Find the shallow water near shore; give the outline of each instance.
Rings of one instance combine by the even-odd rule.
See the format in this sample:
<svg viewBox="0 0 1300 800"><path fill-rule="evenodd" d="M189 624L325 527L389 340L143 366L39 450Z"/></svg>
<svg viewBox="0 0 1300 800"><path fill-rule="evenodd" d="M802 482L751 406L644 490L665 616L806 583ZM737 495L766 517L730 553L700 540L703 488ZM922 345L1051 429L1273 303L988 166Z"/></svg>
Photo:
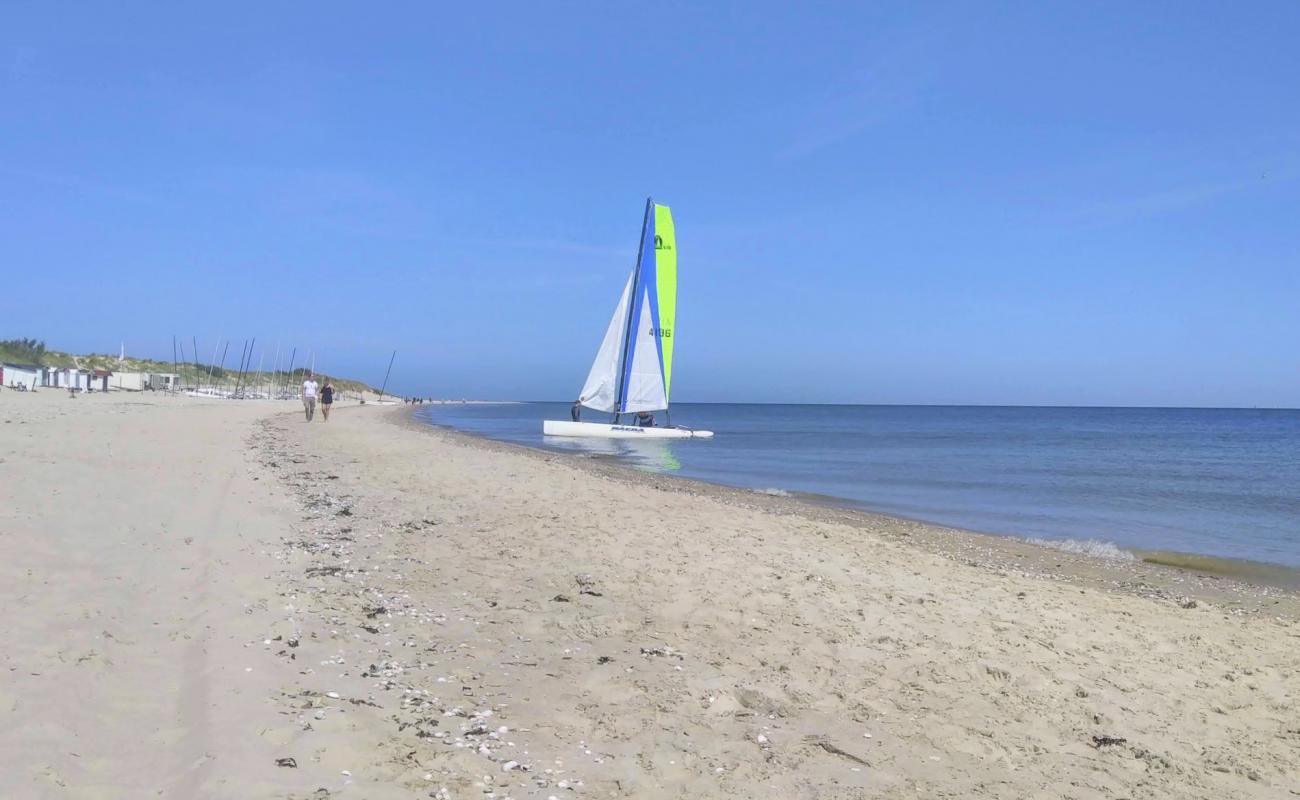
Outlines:
<svg viewBox="0 0 1300 800"><path fill-rule="evenodd" d="M1300 568L1300 410L680 404L674 407L674 423L717 432L713 440L637 441L544 437L542 419L568 419L568 403L505 404L432 404L416 410L419 421L534 447L612 457L642 469L774 493L808 493L829 497L870 510L987 533L1014 535L1106 557L1131 557L1205 571L1251 573L1250 564L1223 565L1224 559ZM586 419L604 419L588 411Z"/></svg>

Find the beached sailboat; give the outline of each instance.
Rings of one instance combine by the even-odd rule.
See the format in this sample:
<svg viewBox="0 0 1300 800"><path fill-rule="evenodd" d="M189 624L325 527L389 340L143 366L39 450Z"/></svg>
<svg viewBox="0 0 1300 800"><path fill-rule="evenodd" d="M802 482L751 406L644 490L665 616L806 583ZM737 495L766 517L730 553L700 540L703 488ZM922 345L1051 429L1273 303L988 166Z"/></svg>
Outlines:
<svg viewBox="0 0 1300 800"><path fill-rule="evenodd" d="M670 209L648 198L636 266L627 282L609 324L578 401L585 408L614 415L608 423L544 420L543 433L552 436L578 436L612 438L709 438L714 433L667 425L644 426L636 423L637 412L664 411L667 417L673 357L677 280L675 230Z"/></svg>

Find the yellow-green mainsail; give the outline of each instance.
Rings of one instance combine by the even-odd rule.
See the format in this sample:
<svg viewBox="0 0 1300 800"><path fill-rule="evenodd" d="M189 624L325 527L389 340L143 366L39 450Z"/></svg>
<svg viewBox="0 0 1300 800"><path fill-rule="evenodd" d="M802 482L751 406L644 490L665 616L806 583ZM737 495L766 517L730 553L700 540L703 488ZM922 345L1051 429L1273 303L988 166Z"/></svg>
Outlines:
<svg viewBox="0 0 1300 800"><path fill-rule="evenodd" d="M677 287L677 260L675 230L671 211L668 206L656 204L654 208L653 224L655 249L654 253L660 353L662 362L665 401L670 396Z"/></svg>

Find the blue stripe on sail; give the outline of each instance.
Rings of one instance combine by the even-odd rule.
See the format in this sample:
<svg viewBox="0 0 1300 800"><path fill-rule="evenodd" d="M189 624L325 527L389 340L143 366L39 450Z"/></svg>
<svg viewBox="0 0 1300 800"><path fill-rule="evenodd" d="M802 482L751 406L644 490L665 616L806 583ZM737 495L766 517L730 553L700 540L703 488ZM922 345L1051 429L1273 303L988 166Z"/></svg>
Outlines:
<svg viewBox="0 0 1300 800"><path fill-rule="evenodd" d="M645 235L641 244L640 271L631 298L631 322L621 384L621 396L618 403L619 413L626 412L630 379L635 356L635 350L641 323L642 298L645 294L647 284L653 286L657 284L657 275L655 270L654 245L654 215L652 205L647 212L647 221L645 227Z"/></svg>

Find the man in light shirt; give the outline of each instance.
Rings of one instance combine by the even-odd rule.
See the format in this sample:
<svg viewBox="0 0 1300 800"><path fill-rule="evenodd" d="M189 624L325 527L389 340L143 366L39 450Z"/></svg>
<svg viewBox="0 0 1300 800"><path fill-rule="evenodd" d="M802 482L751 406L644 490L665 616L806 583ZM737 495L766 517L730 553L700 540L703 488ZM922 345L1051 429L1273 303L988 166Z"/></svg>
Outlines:
<svg viewBox="0 0 1300 800"><path fill-rule="evenodd" d="M318 385L314 379L312 373L308 372L302 386L302 399L304 406L306 418L308 422L312 421L314 414L317 399Z"/></svg>

